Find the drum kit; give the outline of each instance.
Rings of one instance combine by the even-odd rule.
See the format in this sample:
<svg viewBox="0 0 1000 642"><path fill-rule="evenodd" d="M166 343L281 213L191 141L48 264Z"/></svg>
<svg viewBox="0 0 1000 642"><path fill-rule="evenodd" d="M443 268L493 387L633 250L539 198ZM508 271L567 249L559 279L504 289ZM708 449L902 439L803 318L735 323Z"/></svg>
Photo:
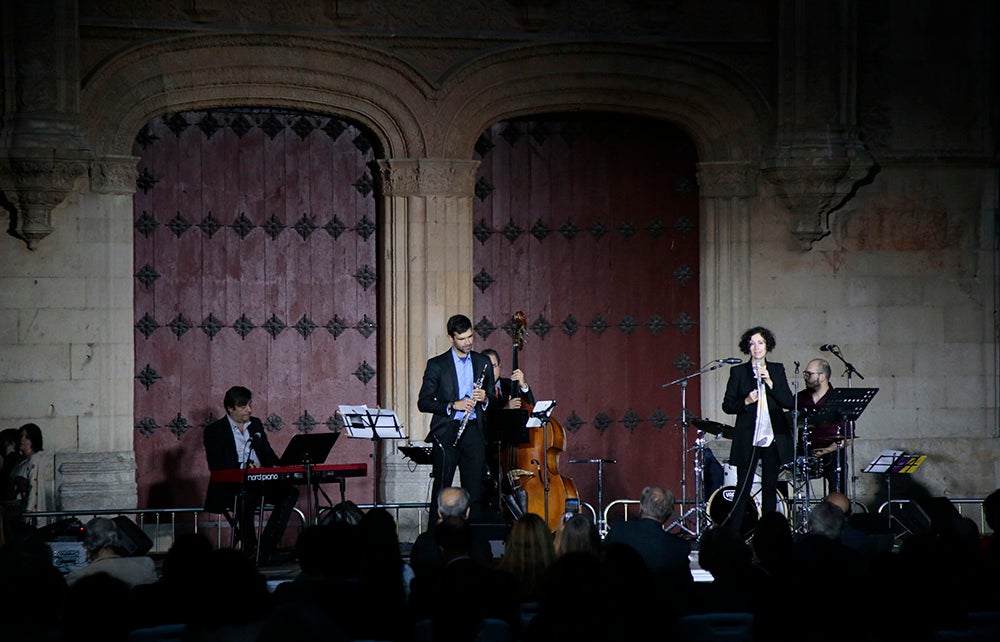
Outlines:
<svg viewBox="0 0 1000 642"><path fill-rule="evenodd" d="M737 492L737 468L728 460L722 460L722 485L712 491L705 503L704 511L711 525L719 525L725 522L730 514L734 505ZM710 420L694 419L690 422L698 429L700 434L694 445L696 463L705 461L704 450L709 449L701 435L707 433L725 439L731 439L734 427ZM761 492L761 476L759 471L755 471L751 487L750 508L740 528L742 535L746 538L750 537L759 519L763 516ZM822 466L819 457L801 456L793 463L799 467L798 472L807 480L822 478ZM794 505L780 488L777 491L777 510L792 522ZM694 473L704 476L704 468L696 465ZM791 471L793 464L788 464L784 468ZM789 489L794 492L794 485Z"/></svg>

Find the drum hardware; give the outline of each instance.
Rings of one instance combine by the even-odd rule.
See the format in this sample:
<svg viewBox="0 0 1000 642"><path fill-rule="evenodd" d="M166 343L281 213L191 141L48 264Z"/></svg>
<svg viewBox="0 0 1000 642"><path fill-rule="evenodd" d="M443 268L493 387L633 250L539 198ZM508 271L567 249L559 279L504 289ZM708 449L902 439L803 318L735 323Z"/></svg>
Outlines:
<svg viewBox="0 0 1000 642"><path fill-rule="evenodd" d="M596 512L597 518L596 522L601 539L605 538L609 530L604 514L603 495L604 482L603 471L603 465L606 463L614 464L618 462L614 459L606 458L594 458L590 459L570 459L569 463L573 464L584 463L596 463L598 467L597 469L598 481L598 504Z"/></svg>
<svg viewBox="0 0 1000 642"><path fill-rule="evenodd" d="M794 532L802 534L807 533L809 529L808 518L812 503L811 492L811 469L819 462L818 458L811 456L811 433L808 418L803 421L800 439L796 440L797 446L797 454L793 461L784 465L783 468L790 467L792 472L792 486L794 497L791 524Z"/></svg>
<svg viewBox="0 0 1000 642"><path fill-rule="evenodd" d="M702 489L704 469L705 431L699 427L693 446L688 448L689 438L688 434L689 422L689 414L686 407L686 393L688 381L704 373L723 367L723 365L741 363L740 358L716 359L708 365L691 374L682 377L661 386L665 388L677 384L681 385L681 430L684 447L680 450L682 454L681 485L681 505L687 505L687 454L689 450L693 452L693 470L695 474L695 505L672 522L665 530L672 530L676 527L698 540L703 532L702 525L708 526L710 520L707 510L707 503L704 499ZM723 433L724 425L711 422L711 426L722 426L718 431ZM687 525L692 518L694 523L693 529Z"/></svg>

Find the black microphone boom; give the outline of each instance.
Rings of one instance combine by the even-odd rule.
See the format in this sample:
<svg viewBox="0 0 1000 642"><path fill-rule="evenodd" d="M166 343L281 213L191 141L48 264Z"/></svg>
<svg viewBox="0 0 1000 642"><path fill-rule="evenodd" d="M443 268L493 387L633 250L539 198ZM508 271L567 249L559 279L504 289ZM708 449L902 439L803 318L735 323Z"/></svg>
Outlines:
<svg viewBox="0 0 1000 642"><path fill-rule="evenodd" d="M832 344L824 344L820 346L820 350L823 351L834 351L834 349L838 346L836 346Z"/></svg>
<svg viewBox="0 0 1000 642"><path fill-rule="evenodd" d="M733 357L726 358L717 360L718 363L731 364L737 364L742 363L742 359Z"/></svg>

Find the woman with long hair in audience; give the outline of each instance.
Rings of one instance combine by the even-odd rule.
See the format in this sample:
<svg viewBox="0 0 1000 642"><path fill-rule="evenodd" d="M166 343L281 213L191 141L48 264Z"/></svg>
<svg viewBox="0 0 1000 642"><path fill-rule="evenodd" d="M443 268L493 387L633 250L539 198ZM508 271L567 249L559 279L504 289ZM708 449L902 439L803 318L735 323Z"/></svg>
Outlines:
<svg viewBox="0 0 1000 642"><path fill-rule="evenodd" d="M542 579L556 558L553 536L545 520L535 513L525 513L513 525L508 537L503 555L496 564L497 568L510 573L517 579L519 586L519 598L522 603L538 602L540 595Z"/></svg>
<svg viewBox="0 0 1000 642"><path fill-rule="evenodd" d="M557 528L555 539L555 547L557 558L569 552L580 551L600 556L602 546L599 532L594 522L582 513L566 514Z"/></svg>

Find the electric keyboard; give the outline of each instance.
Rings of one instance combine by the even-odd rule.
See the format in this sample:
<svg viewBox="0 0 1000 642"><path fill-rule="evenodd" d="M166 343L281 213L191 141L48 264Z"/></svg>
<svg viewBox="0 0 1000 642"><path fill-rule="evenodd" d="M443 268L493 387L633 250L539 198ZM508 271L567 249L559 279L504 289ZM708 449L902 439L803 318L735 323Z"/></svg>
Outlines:
<svg viewBox="0 0 1000 642"><path fill-rule="evenodd" d="M246 470L240 469L226 469L211 471L211 482L234 483L252 483L289 482L299 484L306 484L306 468L303 464L292 466L260 467ZM311 466L310 475L310 480L313 484L335 482L340 482L349 477L362 477L367 475L367 463L353 463L351 464L319 464Z"/></svg>

